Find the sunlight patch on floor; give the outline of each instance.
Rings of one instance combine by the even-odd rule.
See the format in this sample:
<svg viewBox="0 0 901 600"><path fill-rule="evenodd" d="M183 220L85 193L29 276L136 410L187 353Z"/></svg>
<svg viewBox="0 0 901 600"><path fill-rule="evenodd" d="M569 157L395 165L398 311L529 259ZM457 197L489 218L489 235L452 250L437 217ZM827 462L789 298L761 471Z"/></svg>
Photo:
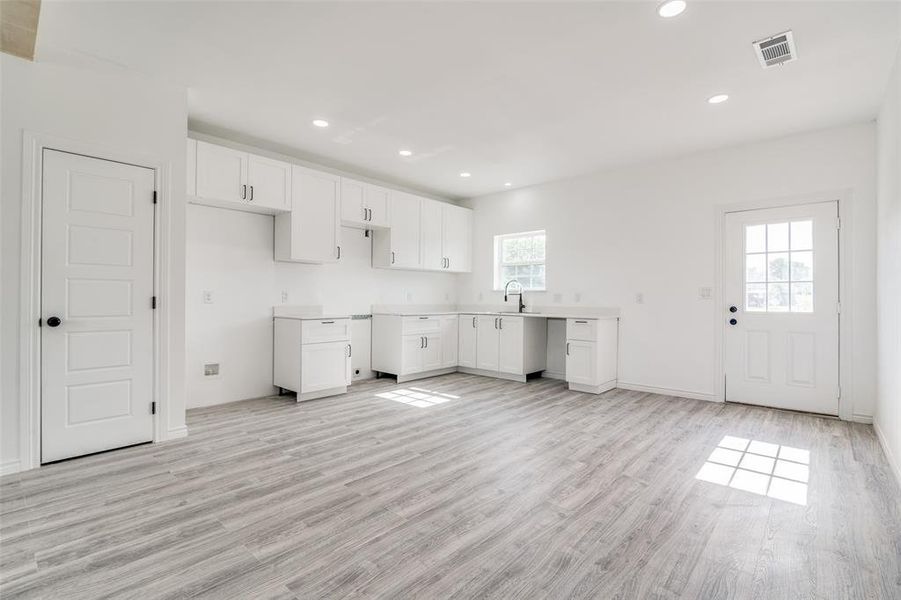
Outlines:
<svg viewBox="0 0 901 600"><path fill-rule="evenodd" d="M460 398L460 396L414 387L408 389L404 388L376 394L376 397L395 401L421 408L425 408L445 403Z"/></svg>
<svg viewBox="0 0 901 600"><path fill-rule="evenodd" d="M696 475L696 479L745 491L800 505L806 505L809 474L809 451L782 445L732 436L725 436Z"/></svg>

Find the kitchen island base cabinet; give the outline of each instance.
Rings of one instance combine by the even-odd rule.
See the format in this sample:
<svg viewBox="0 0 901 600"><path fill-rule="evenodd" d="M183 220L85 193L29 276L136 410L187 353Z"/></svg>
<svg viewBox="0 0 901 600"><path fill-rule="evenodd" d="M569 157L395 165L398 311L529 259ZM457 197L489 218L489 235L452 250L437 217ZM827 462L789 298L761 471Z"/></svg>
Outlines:
<svg viewBox="0 0 901 600"><path fill-rule="evenodd" d="M277 387L296 392L298 402L346 393L351 381L351 367L352 347L350 339L350 319L301 319L276 317L274 321L274 360L273 383Z"/></svg>
<svg viewBox="0 0 901 600"><path fill-rule="evenodd" d="M567 319L565 361L566 379L570 390L589 393L599 394L616 387L617 371L617 355L618 319Z"/></svg>

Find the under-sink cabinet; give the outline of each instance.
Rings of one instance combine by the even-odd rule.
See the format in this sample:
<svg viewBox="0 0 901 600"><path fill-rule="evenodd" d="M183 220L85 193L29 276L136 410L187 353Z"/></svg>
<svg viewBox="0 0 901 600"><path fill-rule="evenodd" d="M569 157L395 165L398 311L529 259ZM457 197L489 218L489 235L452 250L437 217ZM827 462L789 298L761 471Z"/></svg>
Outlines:
<svg viewBox="0 0 901 600"><path fill-rule="evenodd" d="M353 353L350 337L351 323L350 318L304 318L274 317L274 359L273 384L280 388L297 392L297 402L345 393L352 379L351 361Z"/></svg>
<svg viewBox="0 0 901 600"><path fill-rule="evenodd" d="M461 331L458 349L459 358L458 363L460 371L520 381L525 381L528 375L545 370L547 359L547 322L545 318L513 316L504 314L496 315L461 315L459 322Z"/></svg>

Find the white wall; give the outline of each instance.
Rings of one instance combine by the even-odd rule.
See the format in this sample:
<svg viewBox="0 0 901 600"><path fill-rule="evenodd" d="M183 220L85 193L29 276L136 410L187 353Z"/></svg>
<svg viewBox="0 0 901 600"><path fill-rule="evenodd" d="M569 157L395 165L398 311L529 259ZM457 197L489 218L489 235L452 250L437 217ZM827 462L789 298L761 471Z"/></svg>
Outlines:
<svg viewBox="0 0 901 600"><path fill-rule="evenodd" d="M722 310L713 299L700 299L699 287L715 287L715 224L718 205L804 195L823 191L850 190L850 210L844 217L853 227L848 268L843 271L853 291L853 388L842 390L853 401L852 412L863 420L873 414L875 390L875 128L872 122L584 176L469 200L474 210L474 272L462 278L461 303L498 303L503 295L492 291L492 242L496 234L547 229L547 293L526 293L526 304L551 305L555 303L621 307L619 378L622 382L713 400L722 392L722 377L716 373L716 342ZM636 293L643 293L644 304L636 304Z"/></svg>
<svg viewBox="0 0 901 600"><path fill-rule="evenodd" d="M877 210L877 259L878 384L875 425L901 483L901 47L899 49L894 68L877 124L878 157Z"/></svg>
<svg viewBox="0 0 901 600"><path fill-rule="evenodd" d="M217 404L272 394L272 309L276 304L321 305L326 312L344 314L369 314L373 304L442 304L455 302L456 276L451 274L395 271L371 268L371 238L364 238L362 230L341 228L342 259L338 264L315 265L273 261L273 217L189 204L187 230L187 341L188 407ZM369 322L354 322L352 342L355 348L354 366L368 373ZM219 377L204 377L204 362L220 362ZM203 290L212 291L213 304L203 304ZM287 302L282 301L282 291L288 294Z"/></svg>
<svg viewBox="0 0 901 600"><path fill-rule="evenodd" d="M22 147L24 130L61 137L115 151L151 157L160 162L168 163L171 180L163 195L169 203L170 237L163 252L171 267L167 301L169 321L166 325L171 343L170 362L160 367L168 372L169 420L162 428L164 433L184 431L184 218L185 140L187 124L186 90L146 79L118 69L98 72L45 63L32 63L3 54L0 58L2 119L0 123L0 147L2 151L2 203L0 214L2 225L2 261L0 265L0 286L2 290L1 336L0 349L2 380L0 462L5 473L17 469L20 454L19 417L19 400L20 239L22 186Z"/></svg>

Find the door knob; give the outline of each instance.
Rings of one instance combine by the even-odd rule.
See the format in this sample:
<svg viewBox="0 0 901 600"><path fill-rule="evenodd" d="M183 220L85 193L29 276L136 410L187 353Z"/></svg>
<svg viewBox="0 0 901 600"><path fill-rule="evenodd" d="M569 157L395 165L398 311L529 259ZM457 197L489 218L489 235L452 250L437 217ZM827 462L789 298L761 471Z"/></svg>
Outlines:
<svg viewBox="0 0 901 600"><path fill-rule="evenodd" d="M737 312L737 307L733 305L734 306L730 306L729 309L730 312L733 313Z"/></svg>
<svg viewBox="0 0 901 600"><path fill-rule="evenodd" d="M47 325L50 327L56 327L60 325L62 320L58 317L54 316L47 318Z"/></svg>
<svg viewBox="0 0 901 600"><path fill-rule="evenodd" d="M730 325L736 325L738 321L734 318L733 318L729 320Z"/></svg>

